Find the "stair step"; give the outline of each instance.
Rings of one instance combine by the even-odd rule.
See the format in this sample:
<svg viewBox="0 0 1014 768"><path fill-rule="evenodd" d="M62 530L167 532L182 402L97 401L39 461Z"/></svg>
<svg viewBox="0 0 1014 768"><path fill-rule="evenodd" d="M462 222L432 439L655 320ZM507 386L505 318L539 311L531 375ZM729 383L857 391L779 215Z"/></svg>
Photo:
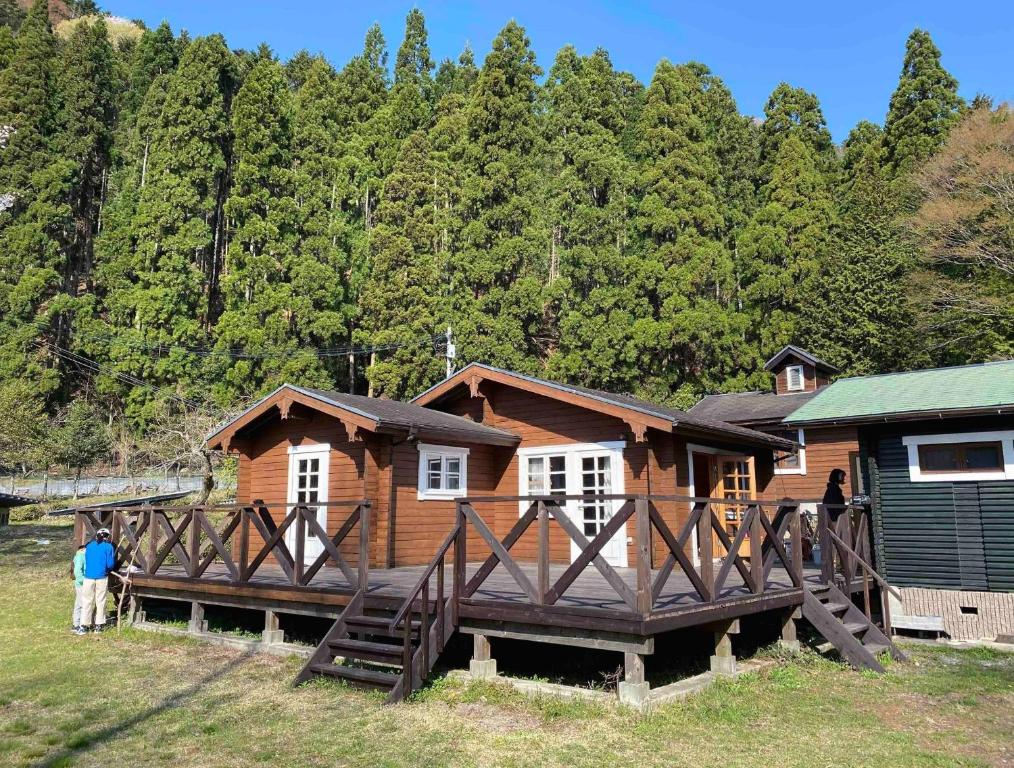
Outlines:
<svg viewBox="0 0 1014 768"><path fill-rule="evenodd" d="M832 602L830 601L823 604L831 612L836 614L845 611L850 607L851 603L837 602Z"/></svg>
<svg viewBox="0 0 1014 768"><path fill-rule="evenodd" d="M328 641L328 647L335 655L360 660L396 663L402 660L403 646L383 643L363 641L350 638L343 638Z"/></svg>
<svg viewBox="0 0 1014 768"><path fill-rule="evenodd" d="M368 616L356 616L347 618L345 622L347 630L350 634L359 633L393 636L402 636L404 631L404 623L393 629L390 628L390 619L382 617ZM411 621L411 631L413 636L417 635L420 625L419 621Z"/></svg>
<svg viewBox="0 0 1014 768"><path fill-rule="evenodd" d="M393 689L400 679L401 675L392 673L332 664L314 664L310 666L311 672L349 681L359 686L387 690Z"/></svg>
<svg viewBox="0 0 1014 768"><path fill-rule="evenodd" d="M875 642L870 642L863 645L875 656L876 656L891 649L891 645Z"/></svg>
<svg viewBox="0 0 1014 768"><path fill-rule="evenodd" d="M850 622L843 622L847 631L854 635L867 630L870 625L864 621L852 621Z"/></svg>

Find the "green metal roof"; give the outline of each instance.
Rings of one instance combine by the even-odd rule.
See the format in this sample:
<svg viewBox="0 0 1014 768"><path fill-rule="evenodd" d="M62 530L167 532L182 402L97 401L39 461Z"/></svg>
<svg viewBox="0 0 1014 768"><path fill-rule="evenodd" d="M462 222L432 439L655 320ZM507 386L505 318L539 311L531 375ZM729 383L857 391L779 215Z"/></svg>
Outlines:
<svg viewBox="0 0 1014 768"><path fill-rule="evenodd" d="M890 415L929 413L948 411L969 411L1014 405L1014 360L973 365L861 377L839 379L786 417L785 422L792 423L861 420Z"/></svg>

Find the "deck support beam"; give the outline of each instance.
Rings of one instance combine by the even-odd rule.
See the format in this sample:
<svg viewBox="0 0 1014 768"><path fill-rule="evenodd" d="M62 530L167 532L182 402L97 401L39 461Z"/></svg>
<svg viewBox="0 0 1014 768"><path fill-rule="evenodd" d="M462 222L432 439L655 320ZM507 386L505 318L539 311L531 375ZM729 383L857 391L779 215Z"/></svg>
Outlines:
<svg viewBox="0 0 1014 768"><path fill-rule="evenodd" d="M740 633L739 620L733 620L716 626L714 633L714 642L715 652L710 658L710 670L717 675L736 675L736 658L732 649L732 635Z"/></svg>
<svg viewBox="0 0 1014 768"><path fill-rule="evenodd" d="M801 609L796 607L783 611L781 619L782 625L779 645L784 648L791 651L800 651L800 643L797 636L796 620L802 617Z"/></svg>
<svg viewBox="0 0 1014 768"><path fill-rule="evenodd" d="M640 709L643 708L648 700L650 687L645 678L645 658L642 654L628 652L624 654L624 680L619 683L617 690L619 703Z"/></svg>
<svg viewBox="0 0 1014 768"><path fill-rule="evenodd" d="M280 629L278 613L270 609L265 611L265 620L264 629L262 632L262 642L266 644L277 644L284 643L284 631Z"/></svg>
<svg viewBox="0 0 1014 768"><path fill-rule="evenodd" d="M145 617L143 607L142 598L131 593L129 600L126 621L127 626L132 626L145 622Z"/></svg>
<svg viewBox="0 0 1014 768"><path fill-rule="evenodd" d="M192 634L205 634L208 630L208 623L205 617L204 605L196 601L191 601L191 615L188 627L188 632Z"/></svg>
<svg viewBox="0 0 1014 768"><path fill-rule="evenodd" d="M473 678L480 679L488 679L495 678L497 674L496 661L491 655L491 648L489 640L485 635L473 634L473 656L470 662L470 673Z"/></svg>

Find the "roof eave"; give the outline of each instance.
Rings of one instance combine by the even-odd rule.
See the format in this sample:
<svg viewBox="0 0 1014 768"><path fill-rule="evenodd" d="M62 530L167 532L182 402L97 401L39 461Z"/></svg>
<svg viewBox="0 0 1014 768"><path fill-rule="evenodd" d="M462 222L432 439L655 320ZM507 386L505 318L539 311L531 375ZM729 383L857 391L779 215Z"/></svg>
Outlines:
<svg viewBox="0 0 1014 768"><path fill-rule="evenodd" d="M914 421L981 416L1014 414L1014 404L957 409L940 409L873 414L802 420L795 420L790 417L785 418L785 425L805 427L810 426L831 426L843 424L886 423L893 421Z"/></svg>

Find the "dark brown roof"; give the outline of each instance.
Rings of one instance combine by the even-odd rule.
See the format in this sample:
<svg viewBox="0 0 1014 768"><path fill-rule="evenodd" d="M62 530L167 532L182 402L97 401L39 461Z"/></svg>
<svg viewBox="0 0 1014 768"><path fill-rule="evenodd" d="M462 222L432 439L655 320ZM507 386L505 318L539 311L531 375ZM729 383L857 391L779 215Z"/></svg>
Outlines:
<svg viewBox="0 0 1014 768"><path fill-rule="evenodd" d="M791 448L792 444L779 438L720 420L687 412L673 407L662 405L626 394L618 394L571 384L562 383L543 379L478 363L472 363L456 375L472 368L485 369L555 389L565 393L572 393L669 421L673 427L683 426L688 428L711 433L718 437L745 439L753 443L760 443L783 450ZM414 400L422 398L426 393L425 391Z"/></svg>
<svg viewBox="0 0 1014 768"><path fill-rule="evenodd" d="M690 409L690 413L696 417L744 425L777 424L817 394L819 390L780 395L769 392L753 392L707 395Z"/></svg>
<svg viewBox="0 0 1014 768"><path fill-rule="evenodd" d="M11 508L29 505L39 503L36 499L9 494L0 492L0 508Z"/></svg>

